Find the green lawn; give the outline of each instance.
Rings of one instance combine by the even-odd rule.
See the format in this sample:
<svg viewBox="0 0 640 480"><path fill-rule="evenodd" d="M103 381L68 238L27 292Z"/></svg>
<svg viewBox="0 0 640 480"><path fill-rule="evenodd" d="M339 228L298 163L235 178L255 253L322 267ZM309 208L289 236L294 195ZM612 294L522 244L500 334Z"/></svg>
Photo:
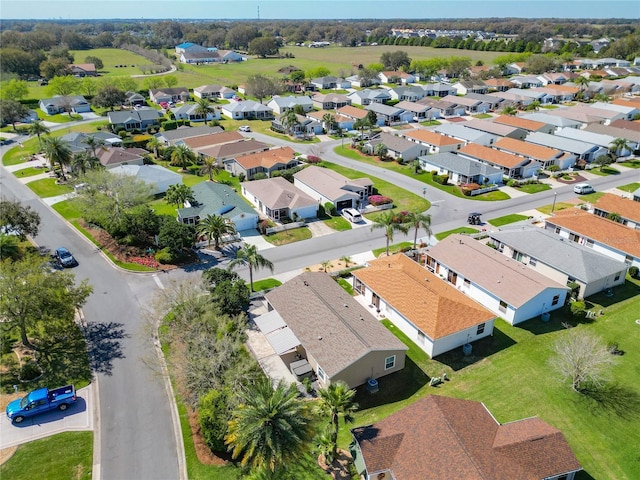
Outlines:
<svg viewBox="0 0 640 480"><path fill-rule="evenodd" d="M615 175L620 174L620 171L612 167L608 166L603 166L601 167L596 167L589 170L589 173L592 173L600 176Z"/></svg>
<svg viewBox="0 0 640 480"><path fill-rule="evenodd" d="M449 236L455 234L472 234L479 233L478 229L467 227L461 227L452 230L441 232L435 235L436 239L440 241Z"/></svg>
<svg viewBox="0 0 640 480"><path fill-rule="evenodd" d="M58 480L91 480L93 472L93 432L65 432L46 438L38 440L19 446L13 456L0 466L0 478L15 480L33 480L37 479Z"/></svg>
<svg viewBox="0 0 640 480"><path fill-rule="evenodd" d="M303 227L294 229L263 236L266 241L274 245L278 246L312 238L311 230L307 227Z"/></svg>
<svg viewBox="0 0 640 480"><path fill-rule="evenodd" d="M21 169L13 173L17 178L21 178L34 176L42 174L48 172L48 170L40 168L37 168L29 167L27 168Z"/></svg>
<svg viewBox="0 0 640 480"><path fill-rule="evenodd" d="M82 216L81 212L77 206L77 202L73 199L55 203L52 207L56 211L64 218L69 221L75 220L81 218Z"/></svg>
<svg viewBox="0 0 640 480"><path fill-rule="evenodd" d="M480 113L482 114L478 114L472 115L473 118L478 119L483 119L492 118L492 115L485 113Z"/></svg>
<svg viewBox="0 0 640 480"><path fill-rule="evenodd" d="M640 160L636 159L631 159L633 160L622 161L624 162L620 162L617 164L622 165L631 168L640 168Z"/></svg>
<svg viewBox="0 0 640 480"><path fill-rule="evenodd" d="M389 253L392 254L407 250L413 248L413 242L405 241L407 242L402 242L395 244L389 245ZM386 252L386 247L382 247L377 249L372 250L372 252L376 258L377 257Z"/></svg>
<svg viewBox="0 0 640 480"><path fill-rule="evenodd" d="M617 187L617 189L627 192L631 193L640 188L640 182L634 182L632 183L620 186Z"/></svg>
<svg viewBox="0 0 640 480"><path fill-rule="evenodd" d="M575 207L575 205L571 203L560 202L556 202L555 205L554 211L558 211L566 209ZM535 210L537 210L544 214L550 215L552 212L553 204L549 204L541 207L539 207Z"/></svg>
<svg viewBox="0 0 640 480"><path fill-rule="evenodd" d="M278 280L274 278L263 279L258 281L254 281L254 291L259 291L263 290L272 289L281 285L283 283Z"/></svg>
<svg viewBox="0 0 640 480"><path fill-rule="evenodd" d="M350 222L341 216L335 216L324 220L324 223L331 228L337 231L343 231L352 229L352 226Z"/></svg>
<svg viewBox="0 0 640 480"><path fill-rule="evenodd" d="M522 185L516 188L519 190L529 194L537 193L543 191L550 190L551 186L547 184L539 183L537 184L528 184Z"/></svg>
<svg viewBox="0 0 640 480"><path fill-rule="evenodd" d="M73 188L69 185L56 185L56 178L46 178L44 179L36 180L25 185L37 195L42 198L52 197L72 192Z"/></svg>
<svg viewBox="0 0 640 480"><path fill-rule="evenodd" d="M509 224L525 220L526 220L530 217L518 214L512 214L504 216L488 220L488 223L496 227L498 227Z"/></svg>
<svg viewBox="0 0 640 480"><path fill-rule="evenodd" d="M560 324L564 321L577 325L564 310L553 312L549 323L534 319L514 327L501 320L496 321L493 336L474 343L472 356L464 357L460 348L431 360L390 323L382 322L409 347L407 365L409 373L398 373L379 379L380 391L375 397L359 390L357 399L363 408L356 415L355 426L373 423L426 395L433 393L483 402L498 422L504 423L534 416L538 416L563 432L585 471L577 479L636 479L640 460L636 442L629 440L637 437L640 426L640 354L635 344L638 326L635 322L640 310L640 282L628 280L624 287L615 289L614 297L596 295L588 299L593 310L604 309L605 314L590 323L584 322L575 328L588 330L602 337L604 342L617 342L624 355L616 358L618 363L609 371L606 385L601 395L576 393L555 375L551 366L552 346L557 339L572 333ZM428 387L426 376L441 376L444 371L451 380L437 387ZM350 441L348 429L341 426L340 442L344 447Z"/></svg>

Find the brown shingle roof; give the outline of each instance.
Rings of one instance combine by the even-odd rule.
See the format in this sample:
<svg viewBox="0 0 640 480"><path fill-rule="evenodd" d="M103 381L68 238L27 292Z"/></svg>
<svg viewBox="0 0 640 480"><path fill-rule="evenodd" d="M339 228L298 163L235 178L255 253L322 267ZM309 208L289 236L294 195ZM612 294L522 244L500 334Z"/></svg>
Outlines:
<svg viewBox="0 0 640 480"><path fill-rule="evenodd" d="M406 346L399 340L326 273L316 272L304 272L266 294L266 299L280 315L304 347L314 358L330 378L337 374L369 352L375 350L407 350Z"/></svg>
<svg viewBox="0 0 640 480"><path fill-rule="evenodd" d="M620 119L614 121L610 123L610 126L618 128L626 129L635 131L640 132L640 121L632 121Z"/></svg>
<svg viewBox="0 0 640 480"><path fill-rule="evenodd" d="M390 470L396 480L445 480L453 479L476 480L503 479L536 480L581 470L580 465L562 433L536 417L500 425L482 403L478 402L433 395L429 395L372 425L351 429L352 433L358 444L369 475L374 475L378 472Z"/></svg>
<svg viewBox="0 0 640 480"><path fill-rule="evenodd" d="M434 132L422 129L415 129L403 134L405 137L414 139L427 144L438 146L455 145L459 144L461 145L465 143L463 141Z"/></svg>
<svg viewBox="0 0 640 480"><path fill-rule="evenodd" d="M97 151L96 155L100 162L104 166L117 165L129 162L137 161L143 158L143 155L150 153L144 149L136 148L130 148L126 149L121 147L113 147L111 148L103 148Z"/></svg>
<svg viewBox="0 0 640 480"><path fill-rule="evenodd" d="M534 132L539 130L545 127L547 125L545 123L527 119L519 117L513 116L502 115L495 118L494 121L495 123L499 123L511 126Z"/></svg>
<svg viewBox="0 0 640 480"><path fill-rule="evenodd" d="M243 140L245 138L238 132L234 131L228 132L224 131L216 133L194 137L186 138L183 140L186 145L192 149L196 149L209 146L218 145L231 142L235 142Z"/></svg>
<svg viewBox="0 0 640 480"><path fill-rule="evenodd" d="M247 154L267 150L268 146L267 144L256 140L245 140L236 142L228 143L206 147L198 149L198 152L204 155L218 159L226 159L235 157L239 155Z"/></svg>
<svg viewBox="0 0 640 480"><path fill-rule="evenodd" d="M545 220L549 224L562 227L568 230L607 245L638 258L640 258L640 230L636 230L607 219L576 208L572 209L557 211L554 216Z"/></svg>
<svg viewBox="0 0 640 480"><path fill-rule="evenodd" d="M617 213L623 217L634 221L635 222L640 223L640 203L614 194L606 193L595 201L594 206L599 209L611 213Z"/></svg>
<svg viewBox="0 0 640 480"><path fill-rule="evenodd" d="M467 236L456 234L444 239L429 250L428 255L465 278L470 280L484 289L492 293L512 306L518 308L548 288L566 289L566 287L546 277L534 270Z"/></svg>
<svg viewBox="0 0 640 480"><path fill-rule="evenodd" d="M288 208L293 209L313 205L317 205L317 201L295 186L282 177L276 177L241 183L243 189L252 194L268 208L273 210L277 209Z"/></svg>
<svg viewBox="0 0 640 480"><path fill-rule="evenodd" d="M486 81L485 79L485 84L490 87L514 87L514 84L508 80L504 79L487 79Z"/></svg>
<svg viewBox="0 0 640 480"><path fill-rule="evenodd" d="M563 153L559 150L526 142L519 140L506 137L500 139L494 144L495 148L502 149L537 160L543 161L548 161L561 157Z"/></svg>
<svg viewBox="0 0 640 480"><path fill-rule="evenodd" d="M459 150L459 154L463 154L496 165L503 167L512 168L519 165L525 161L522 157L515 155L499 151L492 148L477 144L470 143Z"/></svg>
<svg viewBox="0 0 640 480"><path fill-rule="evenodd" d="M361 269L353 272L354 276L360 280L402 315L432 339L437 339L493 319L495 315L403 254L397 254L390 257L371 261L368 268Z"/></svg>
<svg viewBox="0 0 640 480"><path fill-rule="evenodd" d="M346 105L338 109L337 113L350 117L358 119L365 118L369 112L367 110L361 109L350 105Z"/></svg>
<svg viewBox="0 0 640 480"><path fill-rule="evenodd" d="M269 150L236 157L235 161L239 164L246 170L260 166L270 169L277 164L286 164L294 159L295 153L291 147L282 147Z"/></svg>

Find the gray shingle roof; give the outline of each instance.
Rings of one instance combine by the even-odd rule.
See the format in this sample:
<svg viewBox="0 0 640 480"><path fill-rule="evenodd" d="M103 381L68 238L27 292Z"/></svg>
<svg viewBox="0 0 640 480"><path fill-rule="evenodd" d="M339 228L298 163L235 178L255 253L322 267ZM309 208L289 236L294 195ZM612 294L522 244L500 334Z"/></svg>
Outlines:
<svg viewBox="0 0 640 480"><path fill-rule="evenodd" d="M488 177L502 172L502 170L478 161L449 152L432 155L419 157L420 160L439 167L451 172L457 173L469 177L473 177L477 175L481 175Z"/></svg>
<svg viewBox="0 0 640 480"><path fill-rule="evenodd" d="M401 342L356 301L327 274L319 272L305 272L273 290L266 295L267 300L274 307L308 352L318 363L329 377L333 377L369 352L384 350L407 350L406 346Z"/></svg>
<svg viewBox="0 0 640 480"><path fill-rule="evenodd" d="M241 213L243 213L257 216L256 212L230 187L223 184L212 182L201 182L192 187L193 194L197 202L195 206L178 209L179 218L187 218L197 216L203 218L210 214L220 215L220 210L224 207L231 205L235 208L221 215L226 218L231 219Z"/></svg>
<svg viewBox="0 0 640 480"><path fill-rule="evenodd" d="M199 126L197 127L179 127L178 129L166 131L156 134L157 137L161 137L168 141L173 141L193 137L212 134L213 133L218 133L224 130L220 127Z"/></svg>
<svg viewBox="0 0 640 480"><path fill-rule="evenodd" d="M585 142L554 135L538 132L532 132L526 137L526 141L532 143L546 146L560 150L581 155L593 151L597 148L594 144L586 143Z"/></svg>
<svg viewBox="0 0 640 480"><path fill-rule="evenodd" d="M511 229L491 233L490 237L511 247L580 281L588 283L625 270L626 266L623 262L615 260L586 247L570 241L549 231L535 227Z"/></svg>

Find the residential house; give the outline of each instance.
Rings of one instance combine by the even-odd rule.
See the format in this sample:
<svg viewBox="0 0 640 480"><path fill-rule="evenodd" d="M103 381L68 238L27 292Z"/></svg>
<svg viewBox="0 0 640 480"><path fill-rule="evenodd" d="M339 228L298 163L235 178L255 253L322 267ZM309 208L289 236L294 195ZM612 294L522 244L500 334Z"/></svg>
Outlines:
<svg viewBox="0 0 640 480"><path fill-rule="evenodd" d="M525 63L523 62L515 62L506 66L505 70L505 74L508 75L518 75L522 74L525 70Z"/></svg>
<svg viewBox="0 0 640 480"><path fill-rule="evenodd" d="M237 143L246 141L240 132L236 131L219 131L219 132L187 137L175 141L174 145L184 144L197 153L198 153L203 149L210 147L233 143Z"/></svg>
<svg viewBox="0 0 640 480"><path fill-rule="evenodd" d="M497 123L488 120L476 119L467 121L463 124L465 127L474 129L483 132L492 134L500 137L511 138L522 140L526 137L528 131L513 126Z"/></svg>
<svg viewBox="0 0 640 480"><path fill-rule="evenodd" d="M371 103L364 108L367 110L376 113L378 120L378 125L391 125L403 122L410 122L413 120L413 116L411 112L405 112L403 109L396 107L379 103Z"/></svg>
<svg viewBox="0 0 640 480"><path fill-rule="evenodd" d="M335 111L320 110L318 111L315 110L310 112L306 115L309 119L313 120L321 124L322 128L327 132L330 130L324 119L325 115L329 114L333 118L335 122L335 126L343 131L352 130L355 122L353 119L340 114Z"/></svg>
<svg viewBox="0 0 640 480"><path fill-rule="evenodd" d="M521 89L525 89L539 87L543 87L543 82L539 78L534 75L516 75L509 78L509 81L517 87Z"/></svg>
<svg viewBox="0 0 640 480"><path fill-rule="evenodd" d="M444 353L492 334L496 315L482 306L430 272L404 254L396 254L391 256L370 261L368 267L353 271L353 283L354 291L363 296L364 303L386 318L432 358Z"/></svg>
<svg viewBox="0 0 640 480"><path fill-rule="evenodd" d="M482 104L489 104L489 110L492 111L498 110L503 102L503 99L493 96L487 94L473 93L469 93L465 95L465 98L482 101Z"/></svg>
<svg viewBox="0 0 640 480"><path fill-rule="evenodd" d="M549 110L549 115L559 116L561 117L578 121L584 124L600 123L606 125L613 121L620 119L626 119L625 113L596 108L589 106L577 105L570 108Z"/></svg>
<svg viewBox="0 0 640 480"><path fill-rule="evenodd" d="M112 168L109 171L114 174L132 177L151 186L152 190L152 194L156 195L161 194L166 192L170 186L184 183L181 175L168 169L158 165L123 164Z"/></svg>
<svg viewBox="0 0 640 480"><path fill-rule="evenodd" d="M369 111L359 108L348 105L340 108L335 112L338 114L351 119L355 122L358 120L361 120L367 117Z"/></svg>
<svg viewBox="0 0 640 480"><path fill-rule="evenodd" d="M175 54L179 54L187 52L202 52L207 51L207 48L195 43L191 42L183 42L175 47Z"/></svg>
<svg viewBox="0 0 640 480"><path fill-rule="evenodd" d="M173 145L187 138L212 134L213 133L219 133L224 130L219 126L213 127L206 125L196 126L198 127L185 126L179 127L175 130L162 131L154 135L167 146Z"/></svg>
<svg viewBox="0 0 640 480"><path fill-rule="evenodd" d="M379 322L362 306L327 274L322 272L304 272L271 291L265 295L269 312L255 320L278 355L284 357L287 351L306 360L317 376L319 385L325 387L333 382L342 381L352 388L404 369L407 347Z"/></svg>
<svg viewBox="0 0 640 480"><path fill-rule="evenodd" d="M457 95L457 90L452 85L444 83L437 83L433 84L422 85L424 89L425 87L426 96L431 96L444 97L448 95Z"/></svg>
<svg viewBox="0 0 640 480"><path fill-rule="evenodd" d="M97 74L96 68L94 63L84 63L80 64L69 64L70 73L76 77L85 77L90 76L94 77L98 75Z"/></svg>
<svg viewBox="0 0 640 480"><path fill-rule="evenodd" d="M168 104L172 103L183 102L190 100L190 95L189 90L185 87L176 87L174 88L152 89L149 90L150 101L159 105L164 102Z"/></svg>
<svg viewBox="0 0 640 480"><path fill-rule="evenodd" d="M458 185L468 183L475 183L479 185L490 184L498 184L502 183L503 174L502 169L494 167L488 164L480 162L474 159L448 152L419 157L420 165L422 170L431 172L436 171L438 175L448 175L450 183Z"/></svg>
<svg viewBox="0 0 640 480"><path fill-rule="evenodd" d="M198 155L202 158L215 158L219 166L220 165L224 165L226 161L241 156L265 151L269 149L269 145L259 141L251 139L240 141L220 144L199 148L197 150Z"/></svg>
<svg viewBox="0 0 640 480"><path fill-rule="evenodd" d="M444 239L428 250L426 258L427 269L444 279L465 294L510 323L514 325L563 307L569 290L566 286L548 278L540 273L504 256L499 252L468 236L455 234Z"/></svg>
<svg viewBox="0 0 640 480"><path fill-rule="evenodd" d="M164 115L160 111L150 108L141 108L133 110L125 110L108 112L107 115L111 128L115 133L122 129L129 131L142 131L151 126L155 127L160 125L159 120Z"/></svg>
<svg viewBox="0 0 640 480"><path fill-rule="evenodd" d="M594 214L608 219L610 215L615 215L619 218L611 218L616 222L631 228L640 230L640 206L631 199L610 193L605 193L591 204L591 209Z"/></svg>
<svg viewBox="0 0 640 480"><path fill-rule="evenodd" d="M195 122L201 122L214 120L220 120L220 108L211 108L205 113L199 112L200 105L196 104L185 104L178 107L171 108L171 111L177 120L187 120Z"/></svg>
<svg viewBox="0 0 640 480"><path fill-rule="evenodd" d="M236 120L249 120L258 119L265 120L274 118L272 109L258 102L252 100L236 101L232 101L227 104L221 106L222 114L227 117Z"/></svg>
<svg viewBox="0 0 640 480"><path fill-rule="evenodd" d="M144 156L150 152L140 148L107 147L103 147L96 151L96 155L102 166L108 169L123 165L144 165Z"/></svg>
<svg viewBox="0 0 640 480"><path fill-rule="evenodd" d="M318 89L324 89L322 90L331 89L343 89L350 88L349 82L342 78L337 77L333 76L327 76L311 79L310 82L313 85Z"/></svg>
<svg viewBox="0 0 640 480"><path fill-rule="evenodd" d="M470 143L460 149L458 153L460 155L465 156L501 169L505 177L518 179L521 178L529 178L537 174L542 167L542 164L534 160L502 151L489 147L473 143Z"/></svg>
<svg viewBox="0 0 640 480"><path fill-rule="evenodd" d="M492 145L498 139L497 135L492 134L469 128L468 128L461 124L450 123L439 125L433 128L433 131L465 142L466 144L473 143L480 145Z"/></svg>
<svg viewBox="0 0 640 480"><path fill-rule="evenodd" d="M334 110L342 108L342 107L351 105L352 101L347 95L334 93L323 94L321 93L315 93L311 98L313 106L323 110Z"/></svg>
<svg viewBox="0 0 640 480"><path fill-rule="evenodd" d="M399 136L385 132L381 132L380 134L366 142L363 146L363 152L370 154L375 154L376 145L380 144L384 144L387 149L387 155L400 163L407 163L413 161L420 155L423 150L420 145L416 143Z"/></svg>
<svg viewBox="0 0 640 480"><path fill-rule="evenodd" d="M412 120L418 122L424 121L432 119L431 112L431 106L409 101L401 101L394 106L412 114Z"/></svg>
<svg viewBox="0 0 640 480"><path fill-rule="evenodd" d="M573 128L562 128L555 135L579 141L591 143L608 151L616 138L610 135L598 133L592 131L572 129ZM629 142L631 148L616 152L617 156L621 157L630 155L632 151L638 148L638 143Z"/></svg>
<svg viewBox="0 0 640 480"><path fill-rule="evenodd" d="M352 88L355 87L360 88L364 88L369 87L375 85L380 85L381 83L380 78L374 78L363 80L359 74L348 76L345 80L349 82Z"/></svg>
<svg viewBox="0 0 640 480"><path fill-rule="evenodd" d="M51 98L46 98L39 101L39 108L48 115L53 115L61 113L80 113L91 112L91 104L81 95L62 96L58 95Z"/></svg>
<svg viewBox="0 0 640 480"><path fill-rule="evenodd" d="M638 202L640 202L640 188L638 188L632 193L632 197L633 201Z"/></svg>
<svg viewBox="0 0 640 480"><path fill-rule="evenodd" d="M304 116L296 114L296 123L288 126L285 121L286 117L286 113L280 115L271 122L271 129L277 132L289 134L300 137L306 137L324 133L322 122L316 120L312 117Z"/></svg>
<svg viewBox="0 0 640 480"><path fill-rule="evenodd" d="M136 92L129 91L125 93L125 104L131 107L142 106L146 106L146 100L144 96Z"/></svg>
<svg viewBox="0 0 640 480"><path fill-rule="evenodd" d="M281 176L265 179L241 183L241 193L248 200L263 214L273 220L278 221L286 219L294 220L316 218L318 210L318 202Z"/></svg>
<svg viewBox="0 0 640 480"><path fill-rule="evenodd" d="M378 89L366 89L352 92L347 95L351 102L351 104L366 106L372 104L372 103L383 104L387 102L392 98L388 90L383 88Z"/></svg>
<svg viewBox="0 0 640 480"><path fill-rule="evenodd" d="M495 123L498 123L515 127L528 132L539 132L552 134L555 130L554 125L549 125L543 122L540 122L518 116L501 115L491 120Z"/></svg>
<svg viewBox="0 0 640 480"><path fill-rule="evenodd" d="M584 298L612 287L623 284L628 267L623 261L615 260L584 246L570 241L550 231L537 227L531 227L507 229L489 233L490 243L500 252L507 257L520 262L559 283L571 287L571 283L577 284L577 298Z"/></svg>
<svg viewBox="0 0 640 480"><path fill-rule="evenodd" d="M178 221L185 224L197 225L200 220L210 215L217 215L223 217L233 224L238 232L257 228L258 214L235 191L232 187L221 183L207 181L199 183L191 187L194 198L193 202L186 201L184 208L178 208Z"/></svg>
<svg viewBox="0 0 640 480"><path fill-rule="evenodd" d="M296 186L323 205L330 202L339 211L345 208L363 208L373 191L373 182L368 178L349 179L338 173L332 170L315 166L310 166L294 174L294 185Z"/></svg>
<svg viewBox="0 0 640 480"><path fill-rule="evenodd" d="M622 118L618 118L610 121L621 120L628 120L630 121L634 119L636 115L640 114L640 105L627 104L627 105L616 103L600 102L596 102L588 106L591 108L606 110L610 110L614 112L622 113L625 116Z"/></svg>
<svg viewBox="0 0 640 480"><path fill-rule="evenodd" d="M458 95L466 95L470 93L486 94L489 90L489 86L486 85L484 81L480 80L461 80L453 84L453 86L456 90Z"/></svg>
<svg viewBox="0 0 640 480"><path fill-rule="evenodd" d="M498 150L514 154L538 163L545 169L553 165L557 165L561 170L565 170L575 165L576 155L556 149L523 141L518 139L508 138L502 138L497 141L493 147Z"/></svg>
<svg viewBox="0 0 640 480"><path fill-rule="evenodd" d="M466 142L445 135L420 128L399 132L408 140L419 144L426 148L422 149L420 155L428 155L447 152L454 152L462 147Z"/></svg>
<svg viewBox="0 0 640 480"><path fill-rule="evenodd" d="M393 84L408 84L416 82L416 77L412 74L400 71L383 71L378 74L378 77L382 83Z"/></svg>
<svg viewBox="0 0 640 480"><path fill-rule="evenodd" d="M418 86L401 86L394 88L388 90L392 100L405 101L414 102L420 99L425 97L425 90Z"/></svg>
<svg viewBox="0 0 640 480"><path fill-rule="evenodd" d="M510 81L506 79L500 78L495 78L493 79L489 79L485 80L485 84L488 88L488 91L499 91L503 92L515 87L515 84Z"/></svg>
<svg viewBox="0 0 640 480"><path fill-rule="evenodd" d="M609 124L609 126L627 130L632 130L638 132L640 132L640 122L636 121L619 120L615 120Z"/></svg>
<svg viewBox="0 0 640 480"><path fill-rule="evenodd" d="M544 85L562 85L576 77L576 74L569 72L546 72L541 74L538 78L542 81Z"/></svg>
<svg viewBox="0 0 640 480"><path fill-rule="evenodd" d="M453 104L464 107L464 111L463 114L470 114L485 113L489 112L491 108L491 104L483 102L480 100L474 99L469 97L453 96L448 95L441 100L443 101L447 101Z"/></svg>
<svg viewBox="0 0 640 480"><path fill-rule="evenodd" d="M565 137L538 132L534 132L527 135L526 142L553 148L572 154L576 156L576 160L581 160L587 162L591 162L601 155L605 155L609 150L594 144Z"/></svg>
<svg viewBox="0 0 640 480"><path fill-rule="evenodd" d="M515 93L513 93L520 90L512 88L508 90L502 91L498 91L490 93L487 95L494 97L500 101L501 108L504 108L508 106L517 108L528 105L535 99Z"/></svg>
<svg viewBox="0 0 640 480"><path fill-rule="evenodd" d="M640 267L640 230L633 229L616 222L580 209L575 208L559 211L552 217L545 219L545 229L550 230L573 242L583 245L616 260L620 260L631 266Z"/></svg>
<svg viewBox="0 0 640 480"><path fill-rule="evenodd" d="M432 118L445 118L453 116L461 116L465 114L465 107L456 103L442 100L436 100L432 98L426 97L415 102L430 107L430 111Z"/></svg>
<svg viewBox="0 0 640 480"><path fill-rule="evenodd" d="M512 94L525 99L523 102L524 105L528 105L535 101L536 101L543 105L553 103L553 96L537 88L514 88L504 92L507 94Z"/></svg>
<svg viewBox="0 0 640 480"><path fill-rule="evenodd" d="M354 441L349 449L360 478L366 480L392 479L397 480L413 480L417 479L446 480L453 478L472 480L496 479L559 480L574 480L576 473L582 469L562 432L536 416L501 425L482 402L434 395L428 395L373 424L351 429Z"/></svg>
<svg viewBox="0 0 640 480"><path fill-rule="evenodd" d="M100 131L91 133L73 132L60 137L62 141L64 141L73 153L80 153L92 150L87 143L88 139L92 137L103 144L96 148L96 152L99 148L108 147L122 146L122 138L108 131Z"/></svg>
<svg viewBox="0 0 640 480"><path fill-rule="evenodd" d="M193 90L194 97L201 98L205 98L213 100L222 99L229 99L233 98L237 94L234 90L228 87L220 85L205 85L197 87Z"/></svg>
<svg viewBox="0 0 640 480"><path fill-rule="evenodd" d="M288 147L279 147L246 155L240 155L229 159L224 162L225 170L230 172L234 176L238 176L243 175L246 180L252 180L256 174L260 173L271 177L272 172L293 168L299 164L293 149Z"/></svg>
<svg viewBox="0 0 640 480"><path fill-rule="evenodd" d="M536 112L519 116L519 118L523 118L527 120L531 120L548 125L548 128L552 128L552 133L564 127L569 127L578 129L584 126L582 122L543 112ZM590 120L594 120L592 116ZM539 132L540 133L547 133L545 132Z"/></svg>
<svg viewBox="0 0 640 480"><path fill-rule="evenodd" d="M584 128L584 131L596 133L610 136L614 138L622 138L628 141L632 149L638 149L638 145L640 145L640 128L637 131L623 128L618 128L612 125L616 122L613 122L609 125L595 124L589 125ZM629 123L637 123L639 127L640 127L640 122L627 122Z"/></svg>
<svg viewBox="0 0 640 480"><path fill-rule="evenodd" d="M483 75L488 75L492 68L488 65L472 65L474 66L470 66L467 70L471 79L477 79L481 77Z"/></svg>
<svg viewBox="0 0 640 480"><path fill-rule="evenodd" d="M300 95L302 96L281 96L275 95L267 104L267 106L272 109L275 114L278 115L282 114L290 110L294 110L296 106L300 106L305 113L313 110L314 105L312 99L308 96Z"/></svg>

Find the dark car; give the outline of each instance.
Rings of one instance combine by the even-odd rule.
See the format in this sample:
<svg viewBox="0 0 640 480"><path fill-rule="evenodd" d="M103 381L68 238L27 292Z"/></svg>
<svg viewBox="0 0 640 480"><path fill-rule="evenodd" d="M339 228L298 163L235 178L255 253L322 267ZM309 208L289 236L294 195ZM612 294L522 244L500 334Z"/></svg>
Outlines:
<svg viewBox="0 0 640 480"><path fill-rule="evenodd" d="M481 213L473 212L474 213L470 213L467 220L468 224L475 225L481 225L482 222L480 216L481 218Z"/></svg>
<svg viewBox="0 0 640 480"><path fill-rule="evenodd" d="M62 267L68 268L73 267L78 265L78 262L70 252L69 250L64 247L60 247L56 249L54 256L56 258Z"/></svg>

